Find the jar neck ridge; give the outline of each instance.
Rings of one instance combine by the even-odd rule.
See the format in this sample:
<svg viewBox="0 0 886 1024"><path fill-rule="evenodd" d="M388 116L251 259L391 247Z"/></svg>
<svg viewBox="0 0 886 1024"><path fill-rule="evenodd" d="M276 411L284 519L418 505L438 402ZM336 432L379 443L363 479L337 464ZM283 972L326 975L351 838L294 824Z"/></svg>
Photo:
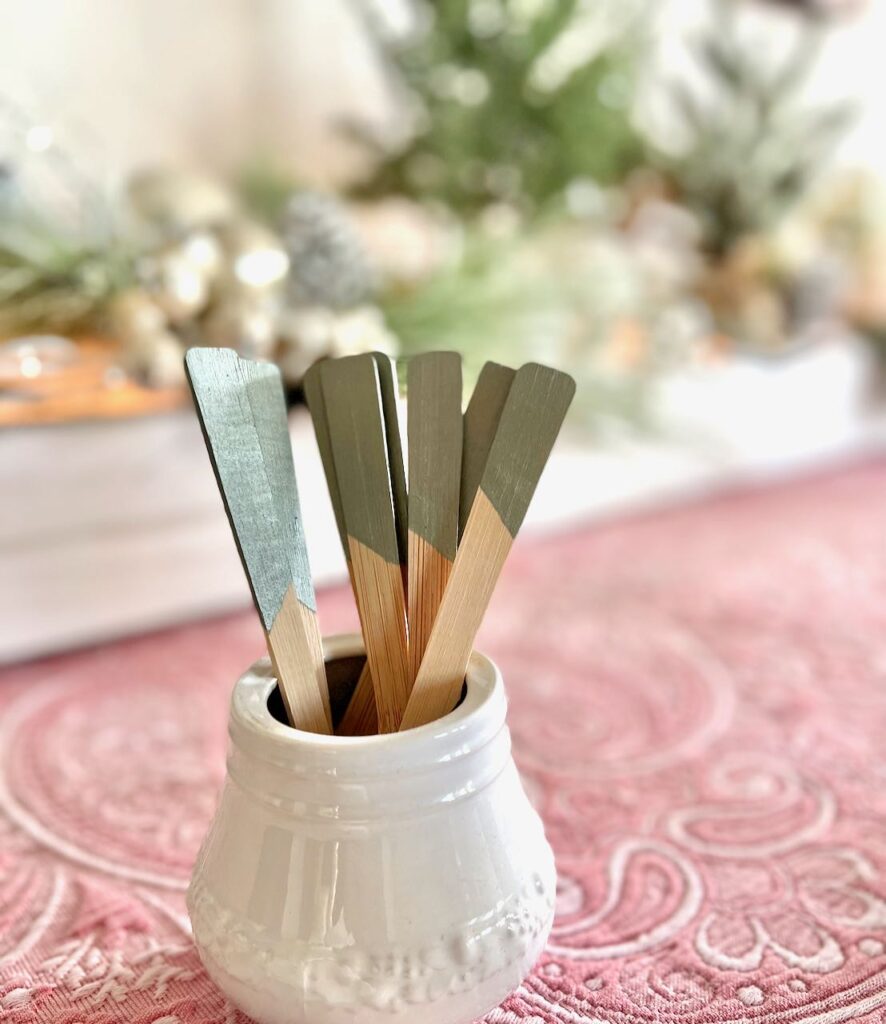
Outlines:
<svg viewBox="0 0 886 1024"><path fill-rule="evenodd" d="M252 798L281 813L307 819L360 823L426 813L436 806L470 798L490 784L510 762L510 740L505 721L506 703L501 673L488 658L475 652L468 667L465 698L453 712L434 723L400 733L363 737L326 736L299 731L274 719L267 702L277 683L267 658L256 663L236 683L231 701L229 775L233 783ZM323 642L327 662L361 653L363 644L358 636L332 636Z"/></svg>

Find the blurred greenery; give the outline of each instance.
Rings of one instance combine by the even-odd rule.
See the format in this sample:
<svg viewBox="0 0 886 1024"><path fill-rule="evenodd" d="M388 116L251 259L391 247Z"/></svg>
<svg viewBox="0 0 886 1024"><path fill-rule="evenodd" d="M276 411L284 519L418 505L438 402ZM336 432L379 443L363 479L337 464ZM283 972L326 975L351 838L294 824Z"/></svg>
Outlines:
<svg viewBox="0 0 886 1024"><path fill-rule="evenodd" d="M387 324L399 340L401 357L444 347L458 351L463 355L465 386L469 389L487 359L517 366L528 360L568 366L580 385L571 420L594 424L600 430L617 424L648 425L650 387L656 368L651 365L611 366L613 327L632 320L641 283L634 279L621 246L587 245L581 231L562 232L558 226L544 225L517 238L489 238L478 230L467 228L460 257L447 262L419 286L386 292L380 302Z"/></svg>
<svg viewBox="0 0 886 1024"><path fill-rule="evenodd" d="M636 27L605 37L612 24L612 9L607 3L591 8L577 0L531 4L504 4L499 0L443 0L419 7L424 23L405 41L387 39L383 33L374 33L396 86L406 91L403 109L414 114L413 134L393 151L364 125L348 123L349 135L371 149L376 161L375 172L356 191L363 196L398 194L441 203L468 215L493 202L508 202L530 215L559 197L572 182L590 178L602 184L616 182L644 160L644 144L632 122L630 109L642 46ZM601 42L585 56L576 49L598 35Z"/></svg>
<svg viewBox="0 0 886 1024"><path fill-rule="evenodd" d="M797 25L797 35L792 52L777 60L767 59L756 41L745 38L736 26L736 5L728 0L713 0L711 23L695 38L691 51L703 87L690 88L684 81L670 83L670 92L687 141L676 158L661 158L676 184L679 200L699 217L706 253L715 260L724 257L741 237L768 231L806 194L853 114L846 102L811 106L804 104L800 96L819 52L823 29L809 19Z"/></svg>
<svg viewBox="0 0 886 1024"><path fill-rule="evenodd" d="M269 154L258 154L248 161L238 175L235 183L236 191L245 208L253 216L272 227L279 225L288 202L301 183L291 169Z"/></svg>
<svg viewBox="0 0 886 1024"><path fill-rule="evenodd" d="M119 243L107 238L90 244L82 237L62 232L57 224L27 211L4 209L0 215L0 331L43 330L71 331L94 328L109 297L132 278L132 256Z"/></svg>

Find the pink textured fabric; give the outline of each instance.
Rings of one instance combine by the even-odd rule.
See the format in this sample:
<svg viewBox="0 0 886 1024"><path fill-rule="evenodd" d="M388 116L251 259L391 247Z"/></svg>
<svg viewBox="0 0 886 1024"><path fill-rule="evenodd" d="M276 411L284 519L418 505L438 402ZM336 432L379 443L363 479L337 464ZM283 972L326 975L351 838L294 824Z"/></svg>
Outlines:
<svg viewBox="0 0 886 1024"><path fill-rule="evenodd" d="M481 642L506 672L517 760L555 846L560 877L558 914L550 946L527 983L487 1018L487 1024L670 1021L701 1022L886 1020L886 468L878 463L756 493L731 496L518 547L495 599ZM262 648L255 617L241 615L9 670L0 678L0 1020L15 1022L178 1024L243 1021L207 980L191 945L182 899L189 869L222 780L227 697L234 677ZM324 629L334 631L354 623L348 596L338 590L320 600Z"/></svg>

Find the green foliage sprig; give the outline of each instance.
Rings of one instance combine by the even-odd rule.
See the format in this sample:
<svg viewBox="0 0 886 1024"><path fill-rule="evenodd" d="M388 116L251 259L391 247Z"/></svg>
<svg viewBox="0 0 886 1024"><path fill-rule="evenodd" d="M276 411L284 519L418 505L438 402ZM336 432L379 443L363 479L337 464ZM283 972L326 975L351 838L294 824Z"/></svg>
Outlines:
<svg viewBox="0 0 886 1024"><path fill-rule="evenodd" d="M85 239L65 233L56 225L21 210L13 214L7 209L0 225L0 333L33 330L53 330L65 332L94 327L101 311L112 294L133 279L132 255L121 245L107 238L102 243L89 244Z"/></svg>
<svg viewBox="0 0 886 1024"><path fill-rule="evenodd" d="M792 52L778 60L766 60L758 43L738 31L736 5L728 0L716 0L711 24L697 37L692 48L694 63L705 83L704 90L692 89L683 82L673 82L672 97L687 140L678 156L663 159L676 184L680 200L695 212L702 226L704 246L711 258L723 258L741 237L770 230L807 191L851 118L852 108L844 102L813 107L805 105L799 96L816 59L822 28L809 20L797 25L797 38Z"/></svg>
<svg viewBox="0 0 886 1024"><path fill-rule="evenodd" d="M510 4L497 0L442 0L420 7L425 23L403 42L375 35L395 84L406 91L404 108L414 113L413 133L394 151L363 125L347 125L349 135L371 149L376 161L374 174L357 189L363 196L398 194L442 203L467 215L495 202L506 202L531 215L560 197L571 182L589 178L604 184L617 181L642 161L645 147L632 121L630 104L641 49L637 32L624 30L603 42L597 33L612 22L612 10L606 3L593 7L578 0ZM584 54L586 41L598 41Z"/></svg>

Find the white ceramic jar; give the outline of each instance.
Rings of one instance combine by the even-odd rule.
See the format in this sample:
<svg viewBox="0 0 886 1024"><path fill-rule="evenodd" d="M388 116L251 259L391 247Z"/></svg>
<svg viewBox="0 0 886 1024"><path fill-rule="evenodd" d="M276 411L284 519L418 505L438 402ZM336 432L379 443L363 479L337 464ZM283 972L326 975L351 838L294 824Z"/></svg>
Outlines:
<svg viewBox="0 0 886 1024"><path fill-rule="evenodd" d="M554 861L539 818L526 797L512 759L502 676L490 660L475 652L468 669L465 699L452 713L437 722L398 734L357 738L323 736L297 731L275 719L267 704L277 684L265 659L255 664L236 684L231 703L228 773L218 810L199 855L187 897L195 939L206 969L231 1001L261 1024L373 1024L397 1017L426 1024L466 1024L490 1009L518 985L543 949L552 922L555 893ZM324 643L328 663L362 653L358 637L338 636Z"/></svg>

